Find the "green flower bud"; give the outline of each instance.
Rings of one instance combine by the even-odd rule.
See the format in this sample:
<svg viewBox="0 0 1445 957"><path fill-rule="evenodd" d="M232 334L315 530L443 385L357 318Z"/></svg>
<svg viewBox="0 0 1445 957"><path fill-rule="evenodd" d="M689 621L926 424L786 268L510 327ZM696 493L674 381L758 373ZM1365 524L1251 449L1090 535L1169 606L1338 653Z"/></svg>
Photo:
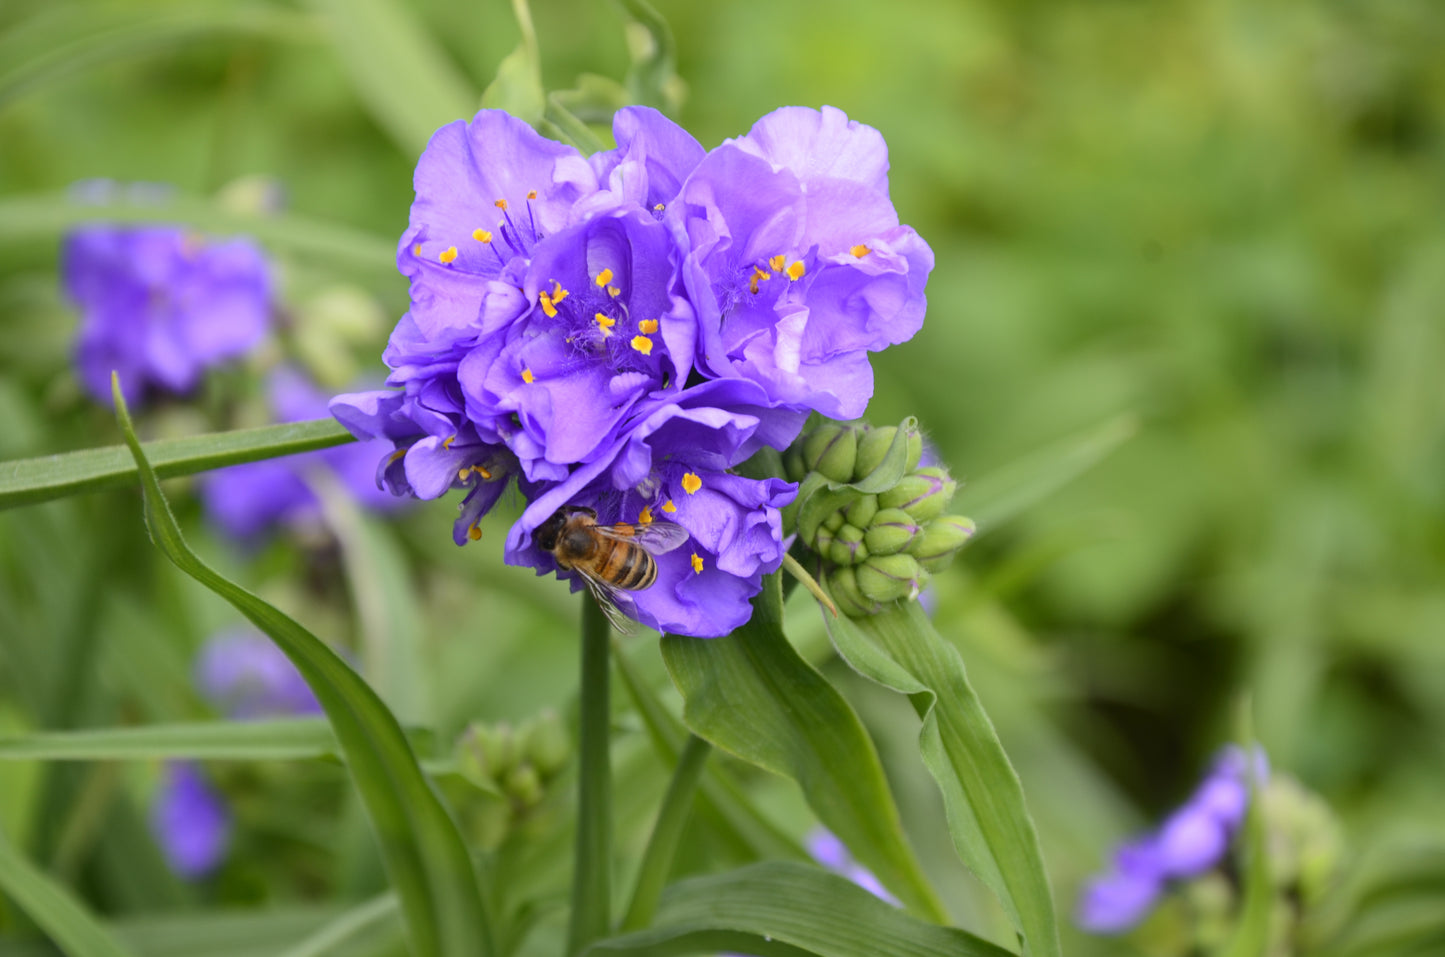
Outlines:
<svg viewBox="0 0 1445 957"><path fill-rule="evenodd" d="M948 515L935 519L927 524L908 551L926 571L935 572L944 570L952 560L954 554L970 540L976 529L974 522L964 516Z"/></svg>
<svg viewBox="0 0 1445 957"><path fill-rule="evenodd" d="M540 802L544 791L540 776L535 768L529 764L523 764L510 769L502 783L503 791L517 803L525 807L531 807Z"/></svg>
<svg viewBox="0 0 1445 957"><path fill-rule="evenodd" d="M847 523L859 528L866 528L874 520L874 516L878 510L878 495L863 495L850 504L842 512Z"/></svg>
<svg viewBox="0 0 1445 957"><path fill-rule="evenodd" d="M535 767L543 779L550 779L566 765L571 755L571 742L564 724L556 711L548 709L530 721L522 733L522 752L526 761Z"/></svg>
<svg viewBox="0 0 1445 957"><path fill-rule="evenodd" d="M896 425L869 429L858 441L856 458L853 467L853 478L863 479L881 465L898 431ZM920 462L922 453L922 436L916 429L911 429L907 434L908 441L906 462L903 470L905 474L914 470Z"/></svg>
<svg viewBox="0 0 1445 957"><path fill-rule="evenodd" d="M834 482L847 482L852 479L858 445L858 431L855 427L833 422L825 422L802 439L802 461L807 470L818 472Z"/></svg>
<svg viewBox="0 0 1445 957"><path fill-rule="evenodd" d="M517 743L509 726L504 724L493 726L476 723L471 725L458 742L457 751L458 766L462 775L484 787L494 788L517 763L518 755Z"/></svg>
<svg viewBox="0 0 1445 957"><path fill-rule="evenodd" d="M907 512L900 509L892 508L877 511L864 533L864 541L870 555L890 555L906 550L920 534L922 529Z"/></svg>
<svg viewBox="0 0 1445 957"><path fill-rule="evenodd" d="M827 557L837 565L856 565L868 558L868 551L863 543L864 531L850 524L845 524L838 530L831 544Z"/></svg>
<svg viewBox="0 0 1445 957"><path fill-rule="evenodd" d="M880 603L917 597L929 578L915 559L907 554L870 557L856 569L856 578L859 591L868 599Z"/></svg>
<svg viewBox="0 0 1445 957"><path fill-rule="evenodd" d="M805 476L808 470L804 462L802 453L796 444L786 450L783 455L784 475L791 482L801 482Z"/></svg>
<svg viewBox="0 0 1445 957"><path fill-rule="evenodd" d="M846 521L842 509L831 513L822 523L822 527L831 532L836 533L842 528Z"/></svg>
<svg viewBox="0 0 1445 957"><path fill-rule="evenodd" d="M865 597L859 589L855 571L852 567L841 567L833 570L828 577L829 591L841 613L856 618L865 617L879 611L879 606Z"/></svg>
<svg viewBox="0 0 1445 957"><path fill-rule="evenodd" d="M815 536L812 545L812 550L822 556L826 557L831 553L829 551L835 540L835 533L829 530L825 527L820 527Z"/></svg>
<svg viewBox="0 0 1445 957"><path fill-rule="evenodd" d="M944 469L937 467L921 468L905 477L893 487L879 494L879 505L883 508L899 508L905 510L919 523L926 523L936 518L946 510L956 492L957 484Z"/></svg>

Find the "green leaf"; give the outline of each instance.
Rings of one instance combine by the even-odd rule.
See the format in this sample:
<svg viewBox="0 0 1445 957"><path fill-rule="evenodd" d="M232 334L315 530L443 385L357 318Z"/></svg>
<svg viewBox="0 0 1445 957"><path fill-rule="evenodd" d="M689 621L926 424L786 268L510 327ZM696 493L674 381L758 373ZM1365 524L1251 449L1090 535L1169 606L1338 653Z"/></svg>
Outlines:
<svg viewBox="0 0 1445 957"><path fill-rule="evenodd" d="M626 33L632 64L626 79L627 88L634 102L672 113L679 108L685 94L685 86L676 73L676 46L669 24L647 0L621 0L621 5L631 19Z"/></svg>
<svg viewBox="0 0 1445 957"><path fill-rule="evenodd" d="M189 550L134 430L117 382L112 378L117 417L141 475L147 527L155 544L177 567L235 606L278 645L305 678L331 723L354 782L376 831L393 887L399 897L413 952L418 957L457 957L495 953L493 933L468 851L456 826L420 767L399 723L373 691L336 653L304 628L272 606L215 572Z"/></svg>
<svg viewBox="0 0 1445 957"><path fill-rule="evenodd" d="M691 811L697 788L712 748L704 739L691 735L678 760L661 806L639 868L630 904L621 925L622 930L642 929L650 924L673 864L675 854Z"/></svg>
<svg viewBox="0 0 1445 957"><path fill-rule="evenodd" d="M226 760L282 760L315 758L338 754L336 738L325 720L304 718L249 721L219 721L32 733L21 736L0 737L0 760L92 761L176 758Z"/></svg>
<svg viewBox="0 0 1445 957"><path fill-rule="evenodd" d="M150 442L143 447L159 479L187 475L236 464L330 447L354 441L348 432L334 420L322 419ZM0 463L0 510L32 504L66 496L129 486L138 480L134 458L126 447L120 445Z"/></svg>
<svg viewBox="0 0 1445 957"><path fill-rule="evenodd" d="M418 156L438 127L458 119L470 120L477 107L478 95L409 8L395 0L310 0L310 5L325 17L327 30L361 100L377 122L408 156Z"/></svg>
<svg viewBox="0 0 1445 957"><path fill-rule="evenodd" d="M954 510L971 516L977 523L980 531L992 530L1024 512L1100 462L1137 432L1138 425L1134 416L1126 414L1041 449L961 487L955 499Z"/></svg>
<svg viewBox="0 0 1445 957"><path fill-rule="evenodd" d="M481 103L483 107L502 109L534 126L542 119L546 106L545 90L542 80L539 48L527 0L513 0L512 4L515 18L521 33L521 41L517 48L501 61L494 79L482 94Z"/></svg>
<svg viewBox="0 0 1445 957"><path fill-rule="evenodd" d="M917 602L902 602L864 620L824 617L835 648L850 666L867 678L909 696L922 721L919 739L923 761L941 789L955 846L965 863L993 890L1024 939L1026 952L1037 957L1056 957L1060 952L1057 921L1036 832L1019 780L979 700L968 683L964 663L957 649L939 636Z"/></svg>
<svg viewBox="0 0 1445 957"><path fill-rule="evenodd" d="M816 814L889 889L916 912L941 921L945 913L909 846L871 738L846 700L827 680L798 655L781 630L782 605L779 575L766 577L749 622L726 637L707 640L671 635L662 638L662 656L684 700L684 720L694 733L746 761L796 781Z"/></svg>
<svg viewBox="0 0 1445 957"><path fill-rule="evenodd" d="M279 957L322 957L326 954L335 952L338 947L364 930L372 930L376 924L396 917L398 909L398 902L395 895L387 892L348 910L306 938L283 952Z"/></svg>
<svg viewBox="0 0 1445 957"><path fill-rule="evenodd" d="M210 3L141 10L95 5L58 5L10 30L0 42L0 64L10 65L0 76L0 109L45 83L115 61L176 49L212 36L231 36L290 41L312 39L316 33L310 19L283 8L254 2L214 2Z"/></svg>
<svg viewBox="0 0 1445 957"><path fill-rule="evenodd" d="M772 862L747 866L732 872L679 882L666 892L656 923L652 929L599 942L586 952L590 956L654 957L732 951L764 957L792 957L809 954L825 957L1008 957L1011 952L958 929L923 922L889 905L845 879L811 866L789 862Z"/></svg>
<svg viewBox="0 0 1445 957"><path fill-rule="evenodd" d="M323 260L355 269L392 272L395 268L396 242L358 230L291 214L255 216L228 211L207 200L191 197L174 197L161 204L113 203L99 206L82 204L66 194L15 195L0 199L0 243L54 245L62 235L81 224L97 222L152 222L184 224L211 235L245 234L274 250Z"/></svg>
<svg viewBox="0 0 1445 957"><path fill-rule="evenodd" d="M132 953L121 945L84 907L66 888L54 882L18 853L4 834L0 832L0 889L25 911L68 957L128 957Z"/></svg>

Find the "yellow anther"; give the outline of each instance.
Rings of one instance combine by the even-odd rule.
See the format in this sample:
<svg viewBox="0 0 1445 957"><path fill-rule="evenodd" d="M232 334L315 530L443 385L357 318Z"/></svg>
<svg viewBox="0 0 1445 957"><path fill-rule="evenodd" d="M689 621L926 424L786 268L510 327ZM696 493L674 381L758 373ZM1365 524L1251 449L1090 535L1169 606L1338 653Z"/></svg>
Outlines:
<svg viewBox="0 0 1445 957"><path fill-rule="evenodd" d="M675 513L677 509L672 499L668 499L661 507L663 511L669 514Z"/></svg>
<svg viewBox="0 0 1445 957"><path fill-rule="evenodd" d="M654 520L650 506L644 506L639 515L638 524L643 525L650 525Z"/></svg>
<svg viewBox="0 0 1445 957"><path fill-rule="evenodd" d="M859 244L851 247L850 252L857 258L863 258L871 252L871 249L867 246L863 244Z"/></svg>
<svg viewBox="0 0 1445 957"><path fill-rule="evenodd" d="M633 348L644 355L650 355L653 347L653 343L651 339L642 335L634 336L630 343Z"/></svg>
<svg viewBox="0 0 1445 957"><path fill-rule="evenodd" d="M478 524L474 524L469 527L467 534L469 539L473 541L477 541L481 539L483 534L481 529Z"/></svg>
<svg viewBox="0 0 1445 957"><path fill-rule="evenodd" d="M621 290L617 287L608 285L606 290L608 295L615 298L619 295Z"/></svg>
<svg viewBox="0 0 1445 957"><path fill-rule="evenodd" d="M400 459L403 458L409 449L409 447L404 448L397 448L388 458L388 465L393 464Z"/></svg>
<svg viewBox="0 0 1445 957"><path fill-rule="evenodd" d="M694 552L691 556L691 564L695 574L700 574L703 569L703 558Z"/></svg>
<svg viewBox="0 0 1445 957"><path fill-rule="evenodd" d="M457 436L454 435L444 440L443 445L443 449L449 449Z"/></svg>
<svg viewBox="0 0 1445 957"><path fill-rule="evenodd" d="M481 475L483 479L489 481L493 479L493 474L485 468L481 466L473 466L471 469Z"/></svg>
<svg viewBox="0 0 1445 957"><path fill-rule="evenodd" d="M702 488L702 480L696 473L688 472L683 477L681 483L685 492L690 495L694 494Z"/></svg>
<svg viewBox="0 0 1445 957"><path fill-rule="evenodd" d="M653 207L656 212L661 212L665 210L665 205L662 203L658 203Z"/></svg>
<svg viewBox="0 0 1445 957"><path fill-rule="evenodd" d="M547 292L544 291L539 294L539 301L546 316L553 319L558 314L551 297Z"/></svg>
<svg viewBox="0 0 1445 957"><path fill-rule="evenodd" d="M648 320L641 320L638 324L639 331L646 334L653 334L658 332L660 324L658 319L650 319Z"/></svg>
<svg viewBox="0 0 1445 957"><path fill-rule="evenodd" d="M768 262L769 267L775 272L779 272L783 270L786 263L786 255L779 254L770 258Z"/></svg>
<svg viewBox="0 0 1445 957"><path fill-rule="evenodd" d="M458 251L455 246L451 246L439 253L439 260L444 264L448 264L454 261L458 255Z"/></svg>
<svg viewBox="0 0 1445 957"><path fill-rule="evenodd" d="M412 249L413 255L418 257L421 255L422 247L420 243L416 243Z"/></svg>
<svg viewBox="0 0 1445 957"><path fill-rule="evenodd" d="M757 294L759 290L759 282L768 280L772 275L756 267L752 275L749 287L751 294Z"/></svg>
<svg viewBox="0 0 1445 957"><path fill-rule="evenodd" d="M613 280L613 272L608 268L604 268L595 280L597 287L605 287Z"/></svg>
<svg viewBox="0 0 1445 957"><path fill-rule="evenodd" d="M530 190L527 194L527 199L532 200L537 199L539 193L535 190Z"/></svg>
<svg viewBox="0 0 1445 957"><path fill-rule="evenodd" d="M458 472L457 480L461 482L465 482L471 474L472 470L473 469L469 466L461 468Z"/></svg>
<svg viewBox="0 0 1445 957"><path fill-rule="evenodd" d="M473 231L472 235L475 240L484 243L490 243L492 239L492 233L482 228L478 228Z"/></svg>
<svg viewBox="0 0 1445 957"><path fill-rule="evenodd" d="M553 280L554 284L554 288L551 294L551 299L554 304L563 301L570 293L561 287L560 283Z"/></svg>
<svg viewBox="0 0 1445 957"><path fill-rule="evenodd" d="M503 199L497 199L494 203L495 207L501 210L506 211L508 208L508 204L506 199L502 198Z"/></svg>
<svg viewBox="0 0 1445 957"><path fill-rule="evenodd" d="M522 378L525 383L530 384L534 382L535 378L534 374L530 368L524 368L522 374Z"/></svg>
<svg viewBox="0 0 1445 957"><path fill-rule="evenodd" d="M786 272L791 282L801 278L805 272L805 265L800 261L795 261L787 267Z"/></svg>
<svg viewBox="0 0 1445 957"><path fill-rule="evenodd" d="M609 317L599 311L595 315L595 319L604 337L609 337L612 333L612 328L617 321L613 318Z"/></svg>

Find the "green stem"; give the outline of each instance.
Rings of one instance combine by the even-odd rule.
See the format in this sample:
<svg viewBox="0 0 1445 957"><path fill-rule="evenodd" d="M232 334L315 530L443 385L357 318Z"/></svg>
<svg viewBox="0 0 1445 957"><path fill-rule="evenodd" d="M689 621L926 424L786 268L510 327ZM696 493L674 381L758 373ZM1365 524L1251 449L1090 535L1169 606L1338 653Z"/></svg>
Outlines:
<svg viewBox="0 0 1445 957"><path fill-rule="evenodd" d="M591 597L583 593L579 751L579 795L574 878L567 953L579 954L588 944L610 933L610 851L611 837L609 661L609 624L604 614Z"/></svg>
<svg viewBox="0 0 1445 957"><path fill-rule="evenodd" d="M643 929L651 923L672 865L675 851L692 807L694 796L712 746L700 737L690 735L680 757L662 804L641 864L630 905L620 927L623 932Z"/></svg>

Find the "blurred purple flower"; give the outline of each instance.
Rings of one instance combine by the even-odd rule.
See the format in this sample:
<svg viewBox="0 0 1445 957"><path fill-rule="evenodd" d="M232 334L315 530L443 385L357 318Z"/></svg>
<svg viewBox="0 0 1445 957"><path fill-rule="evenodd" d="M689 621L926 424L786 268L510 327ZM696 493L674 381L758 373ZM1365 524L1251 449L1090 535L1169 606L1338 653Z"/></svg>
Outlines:
<svg viewBox="0 0 1445 957"><path fill-rule="evenodd" d="M1132 840L1116 850L1110 869L1087 882L1081 894L1076 920L1083 929L1098 934L1120 934L1137 924L1152 908L1170 880L1192 879L1218 865L1225 858L1231 840L1243 824L1249 800L1249 760L1244 749L1229 745L1216 756L1209 774L1187 801L1164 821L1159 830ZM1254 749L1255 786L1263 785L1268 776L1268 761L1262 749Z"/></svg>
<svg viewBox="0 0 1445 957"><path fill-rule="evenodd" d="M163 781L151 807L150 820L152 831L170 868L181 877L193 880L205 877L222 863L229 845L232 828L231 816L223 799L209 784L198 766L190 762L168 762L163 769Z"/></svg>
<svg viewBox="0 0 1445 957"><path fill-rule="evenodd" d="M211 240L174 226L132 227L97 225L80 228L67 235L62 252L64 289L83 313L74 354L78 373L85 388L99 401L111 403L110 374L117 370L126 402L138 403L149 389L184 394L196 388L205 369L242 355L256 345L268 330L272 305L271 270L260 250L245 239Z"/></svg>
<svg viewBox="0 0 1445 957"><path fill-rule="evenodd" d="M388 444L361 442L298 455L229 467L206 474L200 481L200 492L207 515L229 536L240 541L255 541L276 525L295 525L312 520L320 513L320 502L307 480L309 469L328 468L357 502L370 509L391 510L404 503L377 485L377 459L390 451ZM281 368L272 373L269 385L271 405L279 423L328 417L328 398L295 369Z"/></svg>
<svg viewBox="0 0 1445 957"><path fill-rule="evenodd" d="M810 832L805 842L808 853L823 867L840 875L882 900L896 907L901 906L897 898L887 891L873 873L854 860L852 856L839 838L827 829L819 827Z"/></svg>
<svg viewBox="0 0 1445 957"><path fill-rule="evenodd" d="M229 718L242 720L269 717L318 714L322 711L313 693L290 660L265 636L247 627L219 633L208 640L197 656L194 669L194 681L202 696L215 708Z"/></svg>

